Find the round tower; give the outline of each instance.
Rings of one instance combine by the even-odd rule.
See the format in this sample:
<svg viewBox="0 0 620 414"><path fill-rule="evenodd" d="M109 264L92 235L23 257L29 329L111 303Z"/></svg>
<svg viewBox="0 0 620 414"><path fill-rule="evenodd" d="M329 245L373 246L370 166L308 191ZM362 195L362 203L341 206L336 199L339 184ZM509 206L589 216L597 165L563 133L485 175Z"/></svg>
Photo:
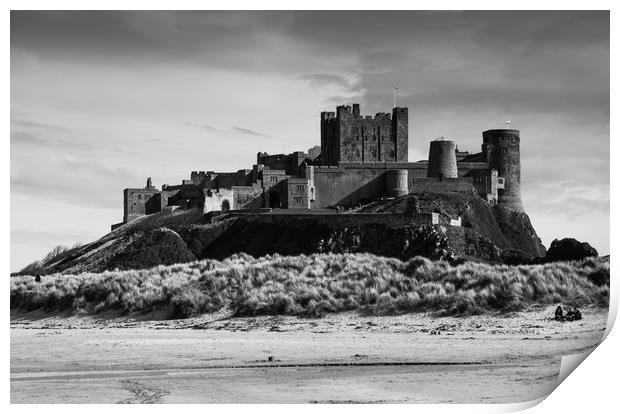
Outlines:
<svg viewBox="0 0 620 414"><path fill-rule="evenodd" d="M509 129L491 129L483 132L483 138L482 151L489 165L489 169L495 169L498 173L498 177L504 179L504 188L498 190L498 203L517 210L522 210L522 206L520 190L520 139L519 130Z"/></svg>
<svg viewBox="0 0 620 414"><path fill-rule="evenodd" d="M430 149L429 151L427 177L453 178L459 177L458 176L456 157L456 145L454 141L450 141L439 139L430 142Z"/></svg>
<svg viewBox="0 0 620 414"><path fill-rule="evenodd" d="M386 192L388 197L398 197L406 195L409 193L408 188L408 170L388 170L386 173Z"/></svg>

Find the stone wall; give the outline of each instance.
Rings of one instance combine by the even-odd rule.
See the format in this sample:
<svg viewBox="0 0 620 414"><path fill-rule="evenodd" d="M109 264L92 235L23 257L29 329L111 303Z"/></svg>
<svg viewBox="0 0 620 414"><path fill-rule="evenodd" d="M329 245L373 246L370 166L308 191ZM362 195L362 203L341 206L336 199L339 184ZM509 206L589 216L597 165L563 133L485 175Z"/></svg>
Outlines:
<svg viewBox="0 0 620 414"><path fill-rule="evenodd" d="M469 176L472 171L481 170L488 170L489 166L487 162L457 162L458 172L458 176L461 177Z"/></svg>
<svg viewBox="0 0 620 414"><path fill-rule="evenodd" d="M270 155L261 151L257 155L257 165L262 165L272 170L284 170L289 175L295 175L298 173L299 167L305 160L309 158L309 155L301 151L297 151L290 154L278 154Z"/></svg>
<svg viewBox="0 0 620 414"><path fill-rule="evenodd" d="M245 212L230 212L231 216L242 217L247 220L267 224L273 224L294 225L304 221L309 221L315 225L324 225L332 229L341 229L348 227L363 226L369 224L382 224L391 228L400 228L408 226L433 225L433 213L419 213L414 215L393 213L341 214L288 214L266 213L253 214Z"/></svg>
<svg viewBox="0 0 620 414"><path fill-rule="evenodd" d="M233 194L234 204L231 208L236 209L251 209L264 207L265 201L263 189L260 184L253 184L250 186L233 186L231 190Z"/></svg>
<svg viewBox="0 0 620 414"><path fill-rule="evenodd" d="M226 189L222 188L217 190L208 190L205 192L204 213L215 211L230 210L235 208L235 205L233 195L233 191L230 189ZM225 200L227 203L226 205Z"/></svg>
<svg viewBox="0 0 620 414"><path fill-rule="evenodd" d="M124 189L123 196L123 203L124 207L123 218L123 222L126 223L135 219L136 218L147 214L147 203L149 199L160 192L154 188L148 189L144 188L140 189L132 188Z"/></svg>
<svg viewBox="0 0 620 414"><path fill-rule="evenodd" d="M414 182L413 187L409 190L412 193L432 192L430 193L456 192L465 193L469 192L473 193L475 190L472 177L449 178L429 177L424 178L417 178Z"/></svg>
<svg viewBox="0 0 620 414"><path fill-rule="evenodd" d="M414 184L414 180L418 178L425 178L427 169L426 163L400 163L396 162L390 163L350 163L342 162L337 166L314 166L315 201L312 208L324 208L335 205L352 206L370 199L387 196L385 172L389 170L407 170L408 187L410 191Z"/></svg>
<svg viewBox="0 0 620 414"><path fill-rule="evenodd" d="M311 197L314 193L314 189L311 185L308 179L304 178L292 177L287 180L287 208L292 209L307 209L311 208Z"/></svg>

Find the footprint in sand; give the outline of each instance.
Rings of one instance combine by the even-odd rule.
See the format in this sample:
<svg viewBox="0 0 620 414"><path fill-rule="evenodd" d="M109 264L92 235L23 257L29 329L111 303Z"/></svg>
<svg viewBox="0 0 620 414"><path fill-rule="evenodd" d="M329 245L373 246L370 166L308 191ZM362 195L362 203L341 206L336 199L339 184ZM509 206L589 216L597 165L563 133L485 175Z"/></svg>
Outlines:
<svg viewBox="0 0 620 414"><path fill-rule="evenodd" d="M161 389L145 386L136 381L128 380L121 380L121 387L133 394L131 397L117 402L119 404L148 404L159 403L161 398L165 395L169 394L169 392Z"/></svg>

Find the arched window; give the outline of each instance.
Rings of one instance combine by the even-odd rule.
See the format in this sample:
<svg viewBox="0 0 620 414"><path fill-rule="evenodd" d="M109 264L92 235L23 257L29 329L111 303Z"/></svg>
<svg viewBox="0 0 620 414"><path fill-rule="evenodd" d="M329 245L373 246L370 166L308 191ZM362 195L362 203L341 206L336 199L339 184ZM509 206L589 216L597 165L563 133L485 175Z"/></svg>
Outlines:
<svg viewBox="0 0 620 414"><path fill-rule="evenodd" d="M229 211L230 209L230 202L228 200L224 200L222 203L221 211Z"/></svg>

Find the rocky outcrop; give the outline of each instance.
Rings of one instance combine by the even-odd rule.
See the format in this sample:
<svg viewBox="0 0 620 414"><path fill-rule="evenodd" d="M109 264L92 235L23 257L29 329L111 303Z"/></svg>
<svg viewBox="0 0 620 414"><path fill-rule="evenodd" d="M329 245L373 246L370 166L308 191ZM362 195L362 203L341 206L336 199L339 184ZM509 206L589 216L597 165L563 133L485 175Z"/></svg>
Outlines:
<svg viewBox="0 0 620 414"><path fill-rule="evenodd" d="M387 212L414 214L422 212L437 212L444 223L449 223L451 219L461 218L462 227L470 230L451 235L450 239L461 236L475 242L479 237L491 243L501 251L507 251L520 252L523 256L533 258L545 256L545 248L536 233L526 213L509 209L500 205L492 206L476 195L452 192L444 193L424 193L414 194L388 201L371 203L359 212L374 212L389 213ZM464 239L460 240L455 239L453 244L460 245L459 250L463 252L468 248L462 245ZM481 256L492 257L496 255L488 251ZM471 255L476 256L476 251L470 251Z"/></svg>
<svg viewBox="0 0 620 414"><path fill-rule="evenodd" d="M129 269L149 268L154 266L188 262L196 260L195 256L189 249L187 245L181 237L175 231L165 228L161 228L153 230L138 233L137 237L120 252L107 261L105 270L114 269L118 269L122 270Z"/></svg>
<svg viewBox="0 0 620 414"><path fill-rule="evenodd" d="M192 261L197 259L182 238L175 231L165 228L150 230L139 230L116 237L98 241L86 245L74 254L43 269L41 273L63 273L100 272L117 269L123 270L128 269L139 269Z"/></svg>
<svg viewBox="0 0 620 414"><path fill-rule="evenodd" d="M449 243L448 237L444 228L432 226L422 226L394 229L384 226L375 224L332 231L327 237L320 239L316 249L318 253L371 253L389 257L395 257L405 260L417 256L426 257L433 260L451 260L456 257Z"/></svg>
<svg viewBox="0 0 620 414"><path fill-rule="evenodd" d="M96 272L113 269L130 269L185 262L203 258L222 259L236 253L246 253L256 257L271 254L292 255L334 252L369 253L406 260L415 256L423 256L431 259L474 260L515 264L528 263L534 258L544 256L545 250L525 213L490 205L474 194L450 193L420 193L387 200L380 200L352 211L343 212L321 218L312 214L299 215L289 214L270 215L234 214L205 215L198 209L174 209L138 219L118 228L97 241L81 247L68 257L43 269L42 273L64 272L73 273L83 271ZM419 216L429 218L435 212L440 224L431 225L429 221L418 221ZM361 215L356 219L358 213L384 213Z"/></svg>
<svg viewBox="0 0 620 414"><path fill-rule="evenodd" d="M577 260L581 260L588 257L597 257L599 252L586 242L581 242L573 238L565 238L560 240L556 239L552 241L551 245L544 258L544 262L566 261Z"/></svg>

